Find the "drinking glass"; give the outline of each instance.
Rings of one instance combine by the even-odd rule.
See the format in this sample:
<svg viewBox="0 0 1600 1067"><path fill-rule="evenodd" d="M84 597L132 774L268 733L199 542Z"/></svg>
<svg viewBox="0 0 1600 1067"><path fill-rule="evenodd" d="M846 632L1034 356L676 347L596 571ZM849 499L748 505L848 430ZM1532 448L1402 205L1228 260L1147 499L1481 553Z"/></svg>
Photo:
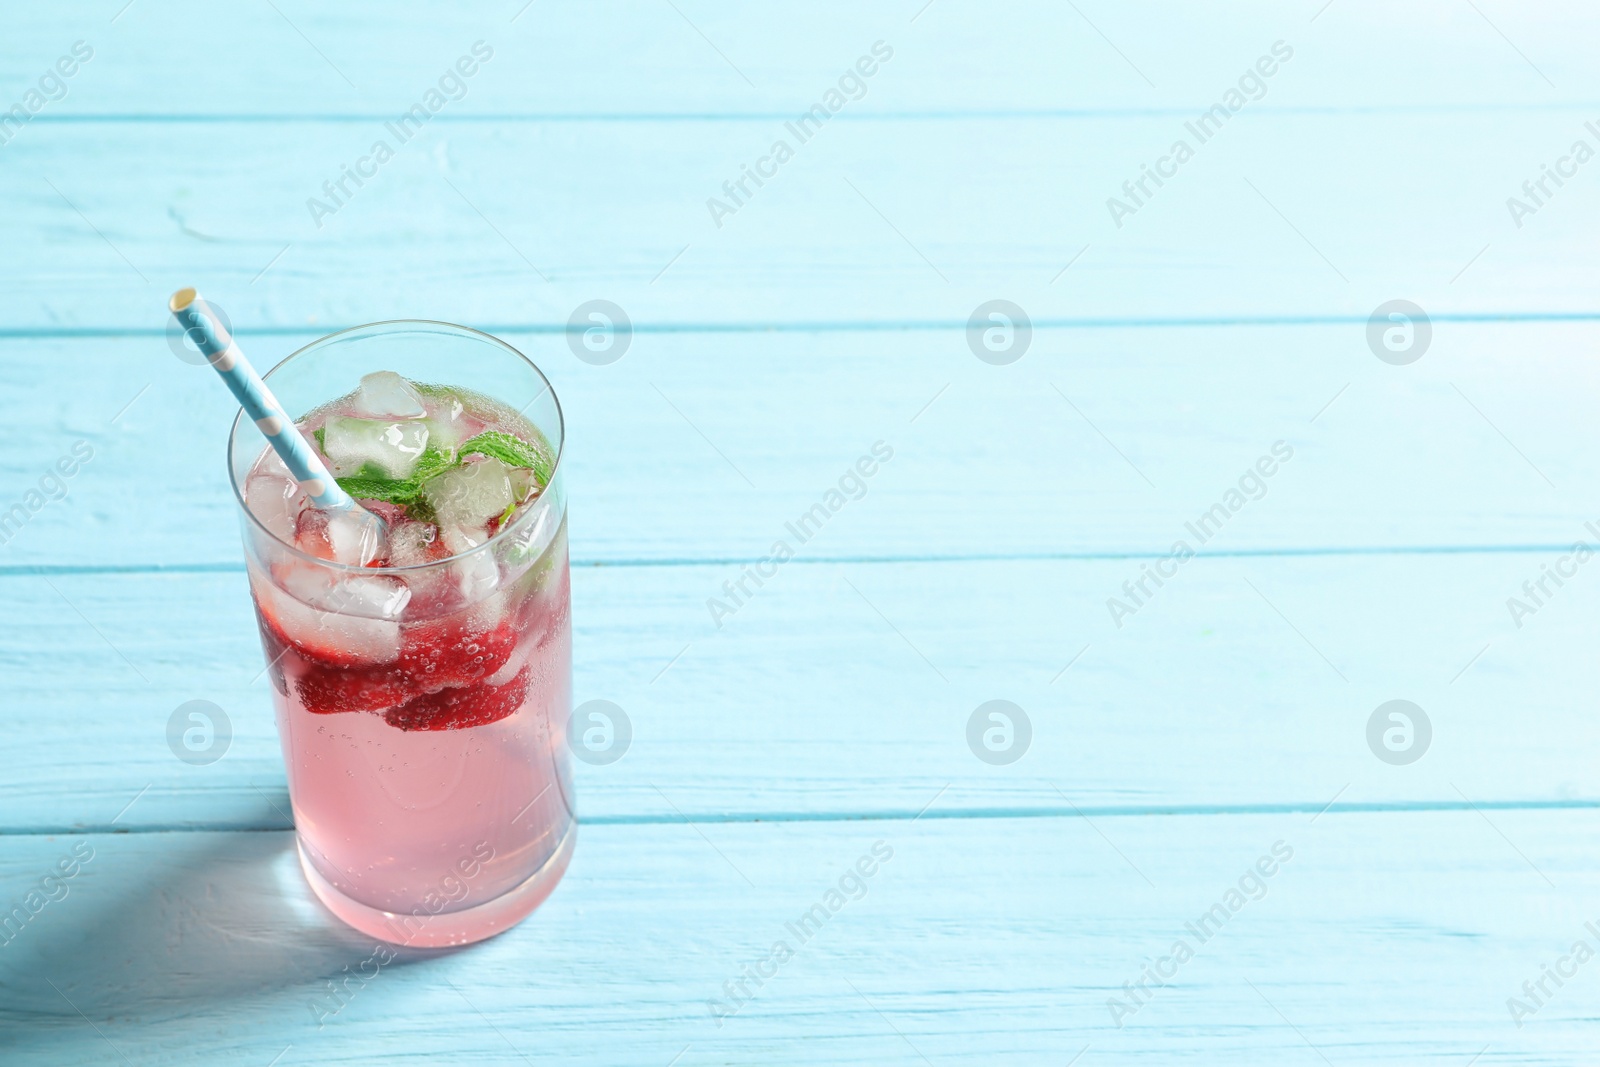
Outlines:
<svg viewBox="0 0 1600 1067"><path fill-rule="evenodd" d="M520 412L545 438L555 462L542 493L483 543L455 555L411 567L353 567L309 555L277 536L246 505L246 482L263 450L257 430L236 418L229 441L230 470L241 521L248 575L268 666L302 868L317 896L345 923L388 942L419 946L461 945L499 933L529 914L552 891L570 861L576 830L567 728L571 698L570 586L562 467L563 415L550 383L532 362L500 339L464 327L429 321L389 321L335 332L295 352L264 376L287 412L304 414L354 389L364 373L388 369L416 382L469 390ZM359 693L368 706L376 690L393 708L335 713L309 709L306 693ZM438 729L407 711L419 701L461 710L483 722ZM488 658L494 674L479 678L472 667Z"/></svg>

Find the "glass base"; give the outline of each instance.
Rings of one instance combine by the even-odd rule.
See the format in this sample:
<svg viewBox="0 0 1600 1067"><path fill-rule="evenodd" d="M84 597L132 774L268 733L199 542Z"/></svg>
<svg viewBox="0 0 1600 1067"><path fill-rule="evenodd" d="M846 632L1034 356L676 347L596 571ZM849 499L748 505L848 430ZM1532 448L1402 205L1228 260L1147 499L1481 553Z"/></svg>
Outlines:
<svg viewBox="0 0 1600 1067"><path fill-rule="evenodd" d="M556 851L544 865L521 885L490 901L461 911L415 916L385 911L360 903L343 894L316 871L296 837L301 869L316 896L341 920L359 931L389 943L412 947L436 948L470 944L504 932L530 914L548 897L565 873L575 846L577 824L574 820Z"/></svg>

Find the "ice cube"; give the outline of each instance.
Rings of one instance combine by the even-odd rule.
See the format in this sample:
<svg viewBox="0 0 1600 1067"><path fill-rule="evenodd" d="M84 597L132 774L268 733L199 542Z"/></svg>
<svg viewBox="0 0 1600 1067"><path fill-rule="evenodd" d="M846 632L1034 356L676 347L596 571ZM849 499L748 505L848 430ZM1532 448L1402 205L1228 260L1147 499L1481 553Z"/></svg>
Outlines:
<svg viewBox="0 0 1600 1067"><path fill-rule="evenodd" d="M273 536L286 543L294 543L300 511L306 500L298 485L287 474L287 470L281 475L274 473L254 473L247 479L245 487L245 501L251 512Z"/></svg>
<svg viewBox="0 0 1600 1067"><path fill-rule="evenodd" d="M526 468L515 468L510 471L509 476L511 480L514 496L518 503L524 503L536 496L542 491L543 487L538 481L533 470Z"/></svg>
<svg viewBox="0 0 1600 1067"><path fill-rule="evenodd" d="M442 452L451 453L472 435L462 423L436 418L428 418L421 423L429 432L431 442Z"/></svg>
<svg viewBox="0 0 1600 1067"><path fill-rule="evenodd" d="M439 538L449 555L461 555L484 543L486 539L486 533L483 529L472 530L462 527L441 525L438 529Z"/></svg>
<svg viewBox="0 0 1600 1067"><path fill-rule="evenodd" d="M269 474L289 480L293 480L287 466L274 449L269 446L262 453L258 459L252 474Z"/></svg>
<svg viewBox="0 0 1600 1067"><path fill-rule="evenodd" d="M408 380L391 371L380 371L363 376L353 399L354 411L363 416L376 419L420 419L427 413L421 396Z"/></svg>
<svg viewBox="0 0 1600 1067"><path fill-rule="evenodd" d="M514 501L508 466L494 458L482 458L445 471L428 481L423 488L423 495L435 512L441 527L455 527L481 530L491 519L500 516Z"/></svg>
<svg viewBox="0 0 1600 1067"><path fill-rule="evenodd" d="M433 524L420 522L403 522L392 526L389 532L390 567L410 567L422 565L442 557L436 545L438 541L438 530Z"/></svg>
<svg viewBox="0 0 1600 1067"><path fill-rule="evenodd" d="M440 536L443 543L453 556L458 555L462 557L451 564L459 590L466 603L475 603L494 591L499 583L500 574L498 564L490 550L471 552L487 540L487 533L481 528L469 530L461 527L440 526Z"/></svg>
<svg viewBox="0 0 1600 1067"><path fill-rule="evenodd" d="M326 609L345 615L354 615L367 620L386 619L392 620L400 618L410 598L410 590L403 580L391 577L367 576L342 577L334 583L324 602Z"/></svg>
<svg viewBox="0 0 1600 1067"><path fill-rule="evenodd" d="M423 618L431 618L456 608L458 604L458 584L449 567L444 565L429 566L445 559L449 553L439 536L437 527L430 523L407 521L390 527L390 550L388 566L409 569L403 577L412 594L406 609L408 615Z"/></svg>
<svg viewBox="0 0 1600 1067"><path fill-rule="evenodd" d="M401 633L396 619L410 597L410 590L398 579L366 576L342 577L309 564L287 563L274 565L271 580L252 572L251 584L262 613L279 633L311 658L339 665L390 663L400 655Z"/></svg>
<svg viewBox="0 0 1600 1067"><path fill-rule="evenodd" d="M304 604L323 611L373 620L387 620L398 619L410 598L410 589L399 578L374 575L346 575L302 563L284 565L274 572L283 588Z"/></svg>
<svg viewBox="0 0 1600 1067"><path fill-rule="evenodd" d="M328 528L328 537L336 561L352 565L364 566L387 557L388 551L385 523L376 516L356 505L346 509L331 512Z"/></svg>
<svg viewBox="0 0 1600 1067"><path fill-rule="evenodd" d="M376 516L357 506L346 509L328 510L309 507L300 513L293 539L295 546L309 555L350 566L363 567L386 556L389 550L383 522Z"/></svg>
<svg viewBox="0 0 1600 1067"><path fill-rule="evenodd" d="M324 425L323 448L335 477L350 477L364 472L394 479L409 477L429 441L430 433L426 424L331 416Z"/></svg>
<svg viewBox="0 0 1600 1067"><path fill-rule="evenodd" d="M464 403L458 396L447 390L441 389L430 396L431 409L424 423L429 428L432 442L442 451L451 452L468 439L483 431L485 427L482 421L468 413Z"/></svg>

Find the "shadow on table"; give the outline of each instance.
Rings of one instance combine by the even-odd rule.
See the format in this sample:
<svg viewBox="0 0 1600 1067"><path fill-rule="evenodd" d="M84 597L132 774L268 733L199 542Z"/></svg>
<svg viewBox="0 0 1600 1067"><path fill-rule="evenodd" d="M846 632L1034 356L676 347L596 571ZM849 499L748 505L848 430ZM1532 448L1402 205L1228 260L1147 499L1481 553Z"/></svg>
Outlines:
<svg viewBox="0 0 1600 1067"><path fill-rule="evenodd" d="M329 985L359 972L378 947L377 941L343 925L313 896L299 869L292 831L232 833L152 833L51 839L38 864L42 876L76 843L89 841L96 853L67 884L67 895L45 905L0 952L0 1050L61 1041L65 1031L82 1030L90 1041L100 1041L93 1028L150 1022L204 1012L242 999L271 1002L285 1029L311 1027L340 1005ZM394 949L395 957L383 970L445 955L457 950ZM26 888L5 884L0 899L21 898Z"/></svg>

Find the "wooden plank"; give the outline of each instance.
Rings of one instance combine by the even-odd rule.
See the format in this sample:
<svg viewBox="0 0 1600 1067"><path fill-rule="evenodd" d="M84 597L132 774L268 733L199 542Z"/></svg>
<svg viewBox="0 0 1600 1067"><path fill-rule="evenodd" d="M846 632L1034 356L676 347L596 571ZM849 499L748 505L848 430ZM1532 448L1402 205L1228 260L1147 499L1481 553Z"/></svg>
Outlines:
<svg viewBox="0 0 1600 1067"><path fill-rule="evenodd" d="M581 364L557 337L509 334L549 371L569 417L574 558L585 561L761 559L881 439L895 455L799 554L812 560L1164 553L1280 439L1296 451L1268 488L1204 547L1209 551L1567 544L1584 533L1600 483L1575 441L1589 434L1592 324L1440 324L1422 361L1396 368L1374 358L1360 325L1164 330L1040 331L1023 361L1004 368L979 362L958 332L640 335L623 361L604 368ZM238 565L238 534L221 454L234 404L206 369L178 362L159 339L0 341L0 378L12 417L0 426L0 513L17 504L79 439L92 443L96 455L69 482L66 500L42 506L0 550L1 565ZM245 337L263 365L312 337ZM158 464L168 479L157 496L147 477Z"/></svg>
<svg viewBox="0 0 1600 1067"><path fill-rule="evenodd" d="M1493 826L1472 811L1447 813L943 821L712 826L586 827L566 881L532 919L499 939L459 952L408 952L355 989L337 1015L316 1013L328 986L372 957L374 943L338 927L306 892L285 833L0 838L0 900L19 901L76 842L95 853L0 955L0 1044L8 1063L29 1066L127 1060L138 1064L423 1062L680 1064L774 1062L846 1064L1117 1062L1136 1057L1222 1064L1458 1062L1478 1055L1529 1064L1574 1064L1592 1048L1587 967L1515 1027L1506 1004L1582 938L1593 952L1595 812L1495 813ZM788 929L878 842L893 855L804 943ZM1119 1030L1107 1004L1182 937L1195 953ZM780 939L793 953L720 1028L707 1006L749 965L770 960ZM1202 943L1185 927L1221 903L1263 856L1271 876L1246 882L1236 911Z"/></svg>
<svg viewBox="0 0 1600 1067"><path fill-rule="evenodd" d="M0 52L21 93L28 73L44 71L77 38L93 43L96 56L45 115L128 114L389 113L420 94L476 38L492 44L497 55L456 108L473 115L535 112L700 114L787 111L813 99L876 38L897 47L894 76L861 102L874 110L914 106L952 110L1189 106L1222 90L1277 38L1297 48L1298 82L1277 87L1264 103L1383 108L1412 105L1543 105L1593 89L1585 43L1597 30L1594 12L1566 7L1521 8L1499 1L1468 7L1401 9L1368 0L1342 0L1334 11L1310 3L1290 9L1260 0L1204 10L1172 0L1126 6L1094 1L1069 10L1040 0L1008 3L1002 18L975 0L910 1L867 8L829 0L792 12L741 10L691 0L671 6L637 1L539 4L510 0L453 5L447 13L397 11L368 0L331 10L299 1L233 10L185 0L164 7L64 16L54 11L18 12ZM230 76L197 92L187 69L166 59L175 22L230 59Z"/></svg>
<svg viewBox="0 0 1600 1067"><path fill-rule="evenodd" d="M577 767L580 811L589 819L752 819L914 815L938 793L930 818L977 812L1028 813L1292 808L1314 812L1325 806L1600 803L1593 782L1595 664L1586 651L1600 590L1583 570L1518 629L1505 606L1555 555L1505 554L1193 559L1118 629L1105 603L1140 573L1140 560L787 565L718 629L705 606L737 572L733 566L581 567L575 571L575 700L611 699L629 714L635 740L618 763ZM0 830L136 827L267 828L286 826L282 765L243 574L13 576L2 580L8 608L0 632L12 735L10 771L0 789ZM203 768L180 763L166 745L167 719L182 702L210 699L228 712L235 736L224 760ZM1431 746L1409 767L1383 763L1368 746L1368 722L1381 703L1413 700L1431 721ZM989 700L1014 701L1028 717L1032 737L1018 762L991 766L968 745L969 719Z"/></svg>
<svg viewBox="0 0 1600 1067"><path fill-rule="evenodd" d="M598 296L617 302L640 327L965 324L979 304L999 297L1018 303L1036 323L1330 318L1363 323L1381 302L1404 296L1435 314L1595 314L1588 273L1600 200L1581 180L1556 190L1534 215L1513 220L1506 201L1581 138L1600 146L1577 106L1560 110L1316 113L1243 112L1202 145L1173 113L1071 117L944 117L839 123L801 144L778 119L474 123L429 127L403 145L374 117L336 121L80 122L31 127L7 146L0 190L16 221L0 254L0 315L10 331L160 329L164 294L197 280L247 329L337 325L422 314L458 321L561 329L577 306ZM327 217L309 206L381 139L397 153ZM1133 200L1121 189L1184 138L1198 153L1163 186ZM722 187L781 139L795 157L733 203ZM118 181L95 181L95 159L116 158ZM1134 215L1113 217L1110 198L1142 204ZM709 206L714 198L738 208L731 217ZM93 290L88 301L64 277Z"/></svg>
<svg viewBox="0 0 1600 1067"><path fill-rule="evenodd" d="M0 255L0 515L82 439L95 458L0 547L0 662L13 738L0 795L0 906L42 907L0 950L0 1058L9 1063L586 1062L1083 1062L1574 1062L1592 1047L1581 976L1517 1026L1506 1001L1590 931L1593 731L1586 568L1544 599L1523 592L1593 520L1594 476L1583 454L1593 322L1588 273L1596 198L1577 181L1517 227L1504 200L1587 131L1596 14L1478 4L1415 11L1356 0L1304 8L1013 4L1001 16L963 0L870 9L828 1L797 14L675 4L477 5L428 14L290 2L217 11L186 1L70 19L17 12L0 44L0 70L39 71L80 36L98 48L69 91L0 149L0 195L12 209ZM374 948L327 918L294 869L278 755L219 457L230 406L205 371L172 361L161 342L161 295L196 280L233 312L260 362L350 322L423 313L503 331L550 369L571 418L578 697L619 701L636 734L621 762L577 769L585 830L569 880L528 925L471 951L405 954L333 1016L317 998ZM1259 100L1119 229L1104 202L1278 36L1297 53ZM497 58L321 230L304 202L478 36ZM897 55L773 183L717 228L704 202L880 36ZM880 438L896 459L720 627L707 604ZM719 1026L707 1005L880 839L895 855L747 1006ZM1152 1002L1119 1021L1108 1004L1280 839L1295 855ZM1160 589L1122 592L1280 438L1296 456ZM559 332L573 306L598 295L621 302L639 327L626 360L602 369L572 359ZM1023 362L995 368L975 360L962 330L975 305L998 296L1024 304L1038 328ZM1433 313L1434 346L1414 367L1380 364L1363 335L1373 306L1400 296ZM187 767L165 747L167 715L197 696L228 708L236 736L220 763ZM1026 708L1033 735L1020 761L996 767L968 747L973 709L999 698ZM1422 760L1397 766L1369 748L1373 709L1398 697L1426 708L1433 736ZM172 25L229 62L215 85L172 61ZM66 884L44 877L76 844L95 854ZM1518 624L1506 606L1518 594L1539 607Z"/></svg>

